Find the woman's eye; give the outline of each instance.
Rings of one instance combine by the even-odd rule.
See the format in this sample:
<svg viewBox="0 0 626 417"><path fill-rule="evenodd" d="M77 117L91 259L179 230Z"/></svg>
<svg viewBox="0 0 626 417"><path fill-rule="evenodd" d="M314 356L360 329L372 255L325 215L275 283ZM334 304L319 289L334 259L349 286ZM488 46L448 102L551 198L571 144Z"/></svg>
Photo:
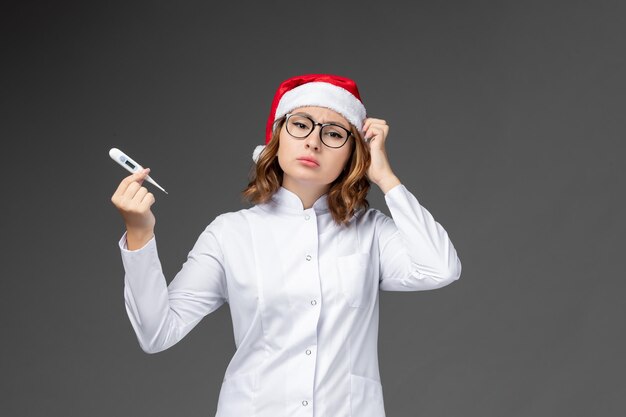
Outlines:
<svg viewBox="0 0 626 417"><path fill-rule="evenodd" d="M295 122L292 124L301 129L305 129L306 127L303 123Z"/></svg>

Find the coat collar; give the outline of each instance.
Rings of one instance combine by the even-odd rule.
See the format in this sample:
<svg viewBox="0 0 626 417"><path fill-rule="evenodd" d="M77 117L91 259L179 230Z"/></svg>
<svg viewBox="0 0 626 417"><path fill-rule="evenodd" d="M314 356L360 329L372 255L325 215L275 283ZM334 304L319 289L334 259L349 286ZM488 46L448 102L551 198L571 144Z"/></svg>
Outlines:
<svg viewBox="0 0 626 417"><path fill-rule="evenodd" d="M297 194L281 186L273 195L271 201L267 204L279 210L297 214L301 213L305 210L302 202ZM328 211L327 194L324 194L318 198L311 208L317 213Z"/></svg>

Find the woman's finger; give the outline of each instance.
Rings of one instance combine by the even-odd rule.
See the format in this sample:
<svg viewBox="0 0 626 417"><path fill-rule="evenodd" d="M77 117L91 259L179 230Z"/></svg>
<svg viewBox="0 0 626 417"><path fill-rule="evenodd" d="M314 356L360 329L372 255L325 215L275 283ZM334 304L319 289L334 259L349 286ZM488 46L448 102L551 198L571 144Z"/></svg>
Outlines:
<svg viewBox="0 0 626 417"><path fill-rule="evenodd" d="M142 186L139 182L135 181L132 182L132 183L128 185L125 192L122 197L122 201L126 202L128 204L132 203L132 201L136 194Z"/></svg>
<svg viewBox="0 0 626 417"><path fill-rule="evenodd" d="M142 171L138 171L124 178L120 183L114 194L117 194L121 196L124 195L129 185L137 181L143 180L150 172L150 168L146 168Z"/></svg>
<svg viewBox="0 0 626 417"><path fill-rule="evenodd" d="M387 125L376 124L372 124L369 128L367 132L365 133L364 138L367 139L371 139L367 142L371 141L374 136L381 136L384 140L387 136L389 128Z"/></svg>
<svg viewBox="0 0 626 417"><path fill-rule="evenodd" d="M133 205L140 206L143 199L148 192L147 188L142 186L135 194L132 199L131 201Z"/></svg>
<svg viewBox="0 0 626 417"><path fill-rule="evenodd" d="M149 209L155 202L155 198L152 192L147 192L141 201L139 207L142 211Z"/></svg>
<svg viewBox="0 0 626 417"><path fill-rule="evenodd" d="M383 131L382 129L375 126L372 126L369 131L370 131L370 142L376 138L378 137L382 137L384 139Z"/></svg>
<svg viewBox="0 0 626 417"><path fill-rule="evenodd" d="M382 119L371 118L367 118L369 119L366 119L364 124L363 126L363 130L366 131L372 123L382 124L386 124L386 121Z"/></svg>

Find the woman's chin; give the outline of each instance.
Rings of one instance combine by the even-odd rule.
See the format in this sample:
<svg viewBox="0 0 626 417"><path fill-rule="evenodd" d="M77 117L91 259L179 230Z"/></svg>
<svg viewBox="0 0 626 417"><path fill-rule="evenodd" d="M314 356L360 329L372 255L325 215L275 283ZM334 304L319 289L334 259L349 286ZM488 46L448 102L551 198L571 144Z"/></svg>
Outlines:
<svg viewBox="0 0 626 417"><path fill-rule="evenodd" d="M314 173L306 173L299 172L290 174L284 173L283 176L283 184L286 180L288 182L295 183L307 186L323 186L327 185L331 182L325 181L325 179Z"/></svg>

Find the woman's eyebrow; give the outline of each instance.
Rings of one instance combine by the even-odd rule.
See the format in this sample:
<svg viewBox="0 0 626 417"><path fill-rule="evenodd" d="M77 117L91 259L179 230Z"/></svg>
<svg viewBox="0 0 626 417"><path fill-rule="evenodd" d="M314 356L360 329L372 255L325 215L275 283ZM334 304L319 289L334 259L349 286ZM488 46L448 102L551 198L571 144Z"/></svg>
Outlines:
<svg viewBox="0 0 626 417"><path fill-rule="evenodd" d="M345 127L343 123L336 121L331 121L323 122L317 121L320 123L330 123L335 124L339 126L343 127L347 130L351 130L349 128ZM315 119L311 114L304 112L299 112L296 114L300 114L305 115L311 118L311 119Z"/></svg>

